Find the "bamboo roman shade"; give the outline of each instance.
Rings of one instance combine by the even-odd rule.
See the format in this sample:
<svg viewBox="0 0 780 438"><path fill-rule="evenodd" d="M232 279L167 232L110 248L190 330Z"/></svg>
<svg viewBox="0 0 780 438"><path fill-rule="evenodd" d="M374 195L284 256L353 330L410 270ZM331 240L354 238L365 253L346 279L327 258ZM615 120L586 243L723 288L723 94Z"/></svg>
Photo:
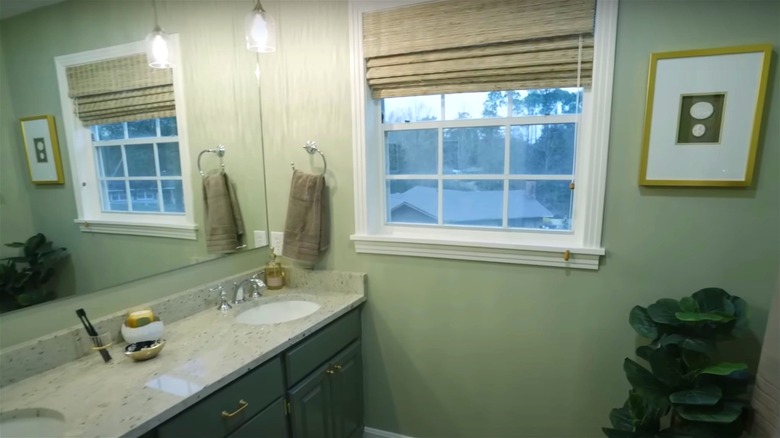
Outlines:
<svg viewBox="0 0 780 438"><path fill-rule="evenodd" d="M363 15L363 48L367 69L366 76L374 98L480 91L565 87L579 85L590 86L592 66L595 0L442 0L368 13Z"/></svg>
<svg viewBox="0 0 780 438"><path fill-rule="evenodd" d="M93 63L69 67L66 72L69 86L69 95L74 101L77 114L84 126L165 117L175 116L175 102L171 69L157 69L149 67L144 53Z"/></svg>

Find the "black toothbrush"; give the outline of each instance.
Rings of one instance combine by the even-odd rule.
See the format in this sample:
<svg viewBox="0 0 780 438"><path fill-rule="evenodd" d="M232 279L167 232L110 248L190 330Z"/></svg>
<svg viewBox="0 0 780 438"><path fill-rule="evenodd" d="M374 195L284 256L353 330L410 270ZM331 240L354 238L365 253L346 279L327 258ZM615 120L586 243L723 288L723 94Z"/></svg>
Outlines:
<svg viewBox="0 0 780 438"><path fill-rule="evenodd" d="M97 332L87 317L84 309L77 309L76 313L79 318L84 326L89 336L93 337L94 343L106 363L112 360L112 359L108 351L104 348L100 341Z"/></svg>

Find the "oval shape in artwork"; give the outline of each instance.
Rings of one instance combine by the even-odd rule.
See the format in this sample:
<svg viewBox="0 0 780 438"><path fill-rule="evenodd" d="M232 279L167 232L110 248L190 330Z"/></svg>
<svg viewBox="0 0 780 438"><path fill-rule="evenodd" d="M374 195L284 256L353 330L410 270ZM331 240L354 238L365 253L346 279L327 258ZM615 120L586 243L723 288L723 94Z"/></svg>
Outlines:
<svg viewBox="0 0 780 438"><path fill-rule="evenodd" d="M708 102L699 102L691 106L690 110L690 114L693 118L698 119L705 119L711 116L714 112L714 108L712 104Z"/></svg>
<svg viewBox="0 0 780 438"><path fill-rule="evenodd" d="M699 137L703 136L706 132L706 127L702 124L697 124L692 127L692 133L695 137Z"/></svg>

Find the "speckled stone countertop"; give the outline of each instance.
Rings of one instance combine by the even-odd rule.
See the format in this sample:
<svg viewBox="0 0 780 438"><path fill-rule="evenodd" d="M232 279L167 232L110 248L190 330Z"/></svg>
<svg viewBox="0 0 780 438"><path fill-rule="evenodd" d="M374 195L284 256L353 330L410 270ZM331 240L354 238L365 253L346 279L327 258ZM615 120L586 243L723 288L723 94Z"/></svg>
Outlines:
<svg viewBox="0 0 780 438"><path fill-rule="evenodd" d="M69 437L138 436L154 428L245 373L278 354L287 348L365 301L364 292L352 290L331 292L301 284L298 288L286 288L279 291L266 291L262 299L236 306L226 315L212 308L166 325L164 338L168 342L158 357L144 362L135 362L123 355L123 344L110 347L113 361L106 363L95 353L4 387L0 391L0 409L6 413L19 409L41 408L54 410L64 415L66 423L64 435ZM279 324L255 326L236 323L235 317L239 312L266 302L285 300L289 298L316 302L321 306L317 311L303 318Z"/></svg>

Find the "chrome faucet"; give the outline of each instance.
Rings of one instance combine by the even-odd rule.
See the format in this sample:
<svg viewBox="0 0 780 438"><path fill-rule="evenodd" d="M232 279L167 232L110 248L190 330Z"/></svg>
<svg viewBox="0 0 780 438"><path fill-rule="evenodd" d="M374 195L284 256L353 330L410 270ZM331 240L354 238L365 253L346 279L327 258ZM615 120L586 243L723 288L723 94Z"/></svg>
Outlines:
<svg viewBox="0 0 780 438"><path fill-rule="evenodd" d="M219 292L220 298L220 303L217 308L220 311L225 313L232 308L231 307L227 300L227 296L226 292L222 286L222 285L217 286L217 287L209 289L210 292Z"/></svg>
<svg viewBox="0 0 780 438"><path fill-rule="evenodd" d="M260 274L256 274L251 277L240 282L234 282L234 297L233 304L240 304L246 302L243 291L243 286L248 283L252 286L252 292L249 298L253 300L261 297L261 291L267 287L261 279Z"/></svg>

